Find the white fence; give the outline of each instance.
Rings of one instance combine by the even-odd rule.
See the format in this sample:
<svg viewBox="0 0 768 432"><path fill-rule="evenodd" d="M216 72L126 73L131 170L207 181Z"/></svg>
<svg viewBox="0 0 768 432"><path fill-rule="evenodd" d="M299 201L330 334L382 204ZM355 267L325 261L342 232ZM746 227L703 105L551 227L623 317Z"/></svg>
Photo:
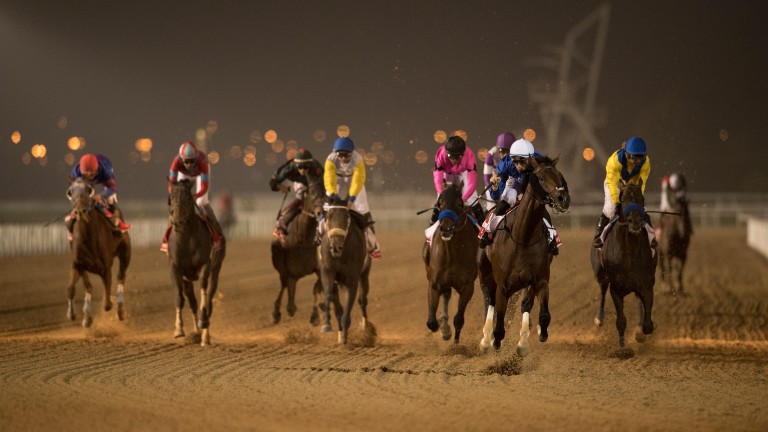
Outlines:
<svg viewBox="0 0 768 432"><path fill-rule="evenodd" d="M768 258L768 219L764 218L750 216L747 220L747 241L748 245L759 252L767 258Z"/></svg>
<svg viewBox="0 0 768 432"><path fill-rule="evenodd" d="M62 218L46 227L45 222L33 223L15 222L31 220L28 214L45 221L62 209L53 209L51 203L0 203L0 257L68 252L69 247ZM716 227L748 224L748 231L758 233L768 231L766 219L751 219L757 215L768 216L768 195L762 194L691 194L691 217L695 227ZM431 212L416 216L416 212L432 205L435 199L434 193L404 193L370 196L371 207L377 231L402 230L426 228ZM280 207L284 195L273 193L239 197L235 202L237 222L228 232L228 238L266 238L271 236L277 211ZM122 201L121 207L127 216L127 221L134 226L131 230L132 246L136 248L159 246L163 233L167 226L167 210L163 202L158 203ZM556 227L563 229L593 227L596 223L602 207L595 198L582 196L580 201L575 199L568 213L552 216ZM755 248L766 254L766 236L761 240L757 237L749 243L762 244L762 249ZM659 200L650 194L647 200L649 210ZM11 219L14 223L1 222ZM654 224L658 219L654 216Z"/></svg>

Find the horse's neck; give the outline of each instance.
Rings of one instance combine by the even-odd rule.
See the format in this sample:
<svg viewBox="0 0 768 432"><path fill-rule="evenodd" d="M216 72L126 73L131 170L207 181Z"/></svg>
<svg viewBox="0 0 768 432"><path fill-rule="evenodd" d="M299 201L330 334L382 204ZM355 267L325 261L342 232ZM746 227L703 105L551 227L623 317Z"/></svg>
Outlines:
<svg viewBox="0 0 768 432"><path fill-rule="evenodd" d="M533 195L532 187L529 183L527 190L522 199L514 217L512 232L515 239L519 242L525 243L532 237L539 234L536 228L541 223L544 216L544 205L538 202Z"/></svg>

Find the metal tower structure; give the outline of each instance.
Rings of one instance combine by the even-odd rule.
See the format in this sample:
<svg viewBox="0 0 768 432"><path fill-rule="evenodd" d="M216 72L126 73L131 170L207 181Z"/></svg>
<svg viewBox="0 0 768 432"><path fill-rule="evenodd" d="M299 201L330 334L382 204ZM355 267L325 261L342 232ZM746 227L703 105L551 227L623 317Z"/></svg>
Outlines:
<svg viewBox="0 0 768 432"><path fill-rule="evenodd" d="M544 128L544 139L551 153L562 155L558 167L568 179L570 189L583 191L586 185L585 175L588 164L599 164L603 167L610 154L594 133L595 126L604 123L604 117L596 110L595 103L609 20L610 6L606 3L596 9L568 31L562 46L550 49L551 56L529 60L528 65L546 67L556 74L555 79L542 79L532 82L529 86L529 94L531 99L539 108ZM594 151L594 160L590 162L584 160L582 153L587 146Z"/></svg>

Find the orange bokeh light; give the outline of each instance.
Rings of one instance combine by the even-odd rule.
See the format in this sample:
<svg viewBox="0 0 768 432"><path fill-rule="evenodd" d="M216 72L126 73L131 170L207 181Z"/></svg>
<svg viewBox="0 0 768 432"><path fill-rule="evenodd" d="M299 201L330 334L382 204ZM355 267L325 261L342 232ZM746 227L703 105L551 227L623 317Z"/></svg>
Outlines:
<svg viewBox="0 0 768 432"><path fill-rule="evenodd" d="M523 134L523 138L531 142L533 142L536 138L536 131L530 128L525 130Z"/></svg>
<svg viewBox="0 0 768 432"><path fill-rule="evenodd" d="M583 158L587 161L591 161L594 159L595 153L593 149L589 147L588 147L584 149L582 154Z"/></svg>
<svg viewBox="0 0 768 432"><path fill-rule="evenodd" d="M267 142L271 144L275 142L277 139L277 132L271 129L264 133L264 138Z"/></svg>
<svg viewBox="0 0 768 432"><path fill-rule="evenodd" d="M350 129L349 126L343 124L337 127L337 135L340 137L348 137L350 133Z"/></svg>

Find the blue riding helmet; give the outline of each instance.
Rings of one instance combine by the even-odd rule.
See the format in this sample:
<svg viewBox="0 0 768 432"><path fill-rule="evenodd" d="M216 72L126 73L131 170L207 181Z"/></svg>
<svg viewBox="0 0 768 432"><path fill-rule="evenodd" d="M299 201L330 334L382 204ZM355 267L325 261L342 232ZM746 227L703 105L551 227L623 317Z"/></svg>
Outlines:
<svg viewBox="0 0 768 432"><path fill-rule="evenodd" d="M647 150L646 149L646 145L643 139L639 137L633 137L635 136L629 138L626 142L625 150L628 154L633 155L646 155Z"/></svg>
<svg viewBox="0 0 768 432"><path fill-rule="evenodd" d="M354 143L350 138L346 137L339 137L335 142L333 148L333 152L341 151L345 151L350 152L354 150Z"/></svg>

